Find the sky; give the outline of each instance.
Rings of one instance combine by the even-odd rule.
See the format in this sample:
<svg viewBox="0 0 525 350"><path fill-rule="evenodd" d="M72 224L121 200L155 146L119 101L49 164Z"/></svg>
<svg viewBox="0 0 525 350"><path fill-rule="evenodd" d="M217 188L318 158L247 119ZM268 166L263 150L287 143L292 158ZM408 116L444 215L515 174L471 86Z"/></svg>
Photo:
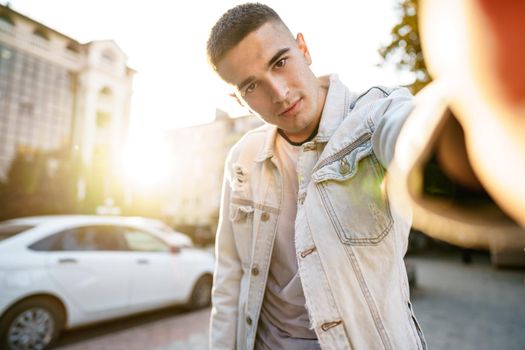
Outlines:
<svg viewBox="0 0 525 350"><path fill-rule="evenodd" d="M234 117L248 113L228 97L229 88L214 74L206 63L205 44L210 29L223 12L243 1L221 0L196 0L186 1L164 0L11 0L10 4L13 9L83 43L95 40L113 39L128 56L128 65L137 71L134 81L131 111L131 135L150 130L163 130L211 122L215 116L215 108L221 108ZM318 1L296 0L269 0L263 2L274 8L288 25L294 34L303 33L313 59L312 70L319 75L337 73L351 90L362 90L373 84L398 85L407 82L407 75L395 71L394 67L382 68L376 66L381 60L377 52L378 48L389 41L391 28L396 21L395 0L330 0ZM7 0L0 0L5 5Z"/></svg>

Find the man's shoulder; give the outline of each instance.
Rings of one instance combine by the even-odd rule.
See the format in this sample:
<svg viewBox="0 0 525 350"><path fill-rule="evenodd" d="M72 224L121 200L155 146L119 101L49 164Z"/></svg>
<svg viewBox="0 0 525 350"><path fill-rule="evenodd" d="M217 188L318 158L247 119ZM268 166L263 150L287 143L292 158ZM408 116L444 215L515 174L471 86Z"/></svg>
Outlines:
<svg viewBox="0 0 525 350"><path fill-rule="evenodd" d="M238 143L243 142L247 142L244 140L249 140L261 138L264 138L267 133L271 130L272 126L268 124L264 123L266 124L261 125L258 127L250 130L245 133L238 142Z"/></svg>
<svg viewBox="0 0 525 350"><path fill-rule="evenodd" d="M355 94L355 98L351 104L351 109L355 108L356 106L360 106L375 102L382 99L391 98L399 98L397 97L406 98L412 98L412 95L408 89L404 87L394 86L396 87L391 87L379 85L374 85L364 91L360 93Z"/></svg>
<svg viewBox="0 0 525 350"><path fill-rule="evenodd" d="M230 153L233 157L238 157L240 153L253 153L254 157L264 145L267 138L268 134L271 130L273 126L268 124L264 124L256 128L248 131L232 146Z"/></svg>

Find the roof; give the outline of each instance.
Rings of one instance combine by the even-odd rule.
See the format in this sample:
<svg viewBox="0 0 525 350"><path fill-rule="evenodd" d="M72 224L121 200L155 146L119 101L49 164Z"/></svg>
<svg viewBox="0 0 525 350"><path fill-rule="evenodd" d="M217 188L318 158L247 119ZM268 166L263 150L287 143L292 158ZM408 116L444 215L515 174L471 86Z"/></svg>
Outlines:
<svg viewBox="0 0 525 350"><path fill-rule="evenodd" d="M44 24L24 15L14 10L9 6L7 6L0 4L0 13L13 14L16 16L21 17L26 20L36 24L48 31L53 32L53 33L66 38L75 43L79 45L83 45L82 44L73 38L50 27Z"/></svg>

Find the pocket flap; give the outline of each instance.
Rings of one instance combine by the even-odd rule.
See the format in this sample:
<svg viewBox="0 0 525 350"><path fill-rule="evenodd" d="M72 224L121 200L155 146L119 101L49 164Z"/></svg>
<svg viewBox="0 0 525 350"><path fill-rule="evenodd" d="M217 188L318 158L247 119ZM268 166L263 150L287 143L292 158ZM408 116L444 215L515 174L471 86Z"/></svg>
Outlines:
<svg viewBox="0 0 525 350"><path fill-rule="evenodd" d="M239 222L243 221L250 215L254 212L254 207L249 205L243 205L231 204L230 207L229 219L233 222Z"/></svg>
<svg viewBox="0 0 525 350"><path fill-rule="evenodd" d="M372 154L373 150L371 140L369 139L364 142L356 146L350 148L345 152L344 148L339 152L330 157L321 160L319 164L324 164L312 174L312 180L316 183L329 180L344 181L352 177L356 174L360 160Z"/></svg>

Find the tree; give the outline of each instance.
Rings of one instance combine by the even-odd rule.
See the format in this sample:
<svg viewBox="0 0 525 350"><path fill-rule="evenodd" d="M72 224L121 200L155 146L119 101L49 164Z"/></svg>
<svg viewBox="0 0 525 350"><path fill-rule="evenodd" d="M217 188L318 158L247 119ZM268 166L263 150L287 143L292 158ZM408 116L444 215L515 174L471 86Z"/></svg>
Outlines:
<svg viewBox="0 0 525 350"><path fill-rule="evenodd" d="M42 151L19 151L12 162L5 181L0 182L0 220L24 216L74 213L76 209L76 180L78 176L77 161L71 157L65 149L48 152Z"/></svg>
<svg viewBox="0 0 525 350"><path fill-rule="evenodd" d="M408 70L414 74L414 79L412 83L408 85L411 91L415 94L431 81L425 62L421 48L417 14L418 5L416 0L399 0L397 8L400 13L400 20L391 30L392 41L387 45L378 50L383 59L381 66L389 62L396 64L397 68L403 70Z"/></svg>

